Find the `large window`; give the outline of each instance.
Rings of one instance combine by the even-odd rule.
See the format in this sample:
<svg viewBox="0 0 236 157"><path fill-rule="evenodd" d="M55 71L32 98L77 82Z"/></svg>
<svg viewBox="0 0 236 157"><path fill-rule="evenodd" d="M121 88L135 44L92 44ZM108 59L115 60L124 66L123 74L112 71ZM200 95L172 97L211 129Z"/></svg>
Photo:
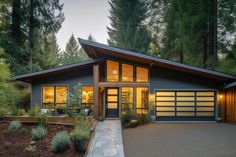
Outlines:
<svg viewBox="0 0 236 157"><path fill-rule="evenodd" d="M119 62L116 62L108 60L107 63L107 82L118 82L119 80Z"/></svg>
<svg viewBox="0 0 236 157"><path fill-rule="evenodd" d="M89 85L85 85L87 86L82 86L82 108L86 108L93 109L93 86Z"/></svg>
<svg viewBox="0 0 236 157"><path fill-rule="evenodd" d="M122 64L122 82L133 82L133 66L131 65L126 64Z"/></svg>
<svg viewBox="0 0 236 157"><path fill-rule="evenodd" d="M54 107L61 109L61 108L65 108L67 103L68 87L63 85L53 86L54 85L51 85L47 86L43 86L43 108L52 109L54 109Z"/></svg>
<svg viewBox="0 0 236 157"><path fill-rule="evenodd" d="M133 104L133 87L122 87L122 114L124 114L128 111L126 110L130 110L131 113L133 113L133 107L134 109Z"/></svg>
<svg viewBox="0 0 236 157"><path fill-rule="evenodd" d="M137 87L136 90L136 114L148 114L148 103L149 105L148 96L148 87Z"/></svg>
<svg viewBox="0 0 236 157"><path fill-rule="evenodd" d="M136 70L136 82L148 82L149 81L148 78L148 69L146 68L137 67Z"/></svg>

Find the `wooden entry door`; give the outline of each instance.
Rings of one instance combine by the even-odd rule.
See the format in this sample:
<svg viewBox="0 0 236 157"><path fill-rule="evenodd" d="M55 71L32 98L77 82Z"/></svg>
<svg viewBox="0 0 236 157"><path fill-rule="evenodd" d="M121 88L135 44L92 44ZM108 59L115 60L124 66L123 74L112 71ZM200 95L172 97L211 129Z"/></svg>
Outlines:
<svg viewBox="0 0 236 157"><path fill-rule="evenodd" d="M106 110L105 113L106 117L110 117L112 118L119 117L119 88L106 88L106 102L104 103L106 103L105 107L106 105L105 110Z"/></svg>

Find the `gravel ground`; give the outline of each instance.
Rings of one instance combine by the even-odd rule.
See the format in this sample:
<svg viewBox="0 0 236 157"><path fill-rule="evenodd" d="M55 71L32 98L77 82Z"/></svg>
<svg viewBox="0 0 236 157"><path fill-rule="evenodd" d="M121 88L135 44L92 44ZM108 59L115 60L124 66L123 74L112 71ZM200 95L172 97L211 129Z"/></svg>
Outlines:
<svg viewBox="0 0 236 157"><path fill-rule="evenodd" d="M126 157L236 157L236 124L216 123L152 123L147 125L146 125L135 128L124 129L123 134L125 154Z"/></svg>

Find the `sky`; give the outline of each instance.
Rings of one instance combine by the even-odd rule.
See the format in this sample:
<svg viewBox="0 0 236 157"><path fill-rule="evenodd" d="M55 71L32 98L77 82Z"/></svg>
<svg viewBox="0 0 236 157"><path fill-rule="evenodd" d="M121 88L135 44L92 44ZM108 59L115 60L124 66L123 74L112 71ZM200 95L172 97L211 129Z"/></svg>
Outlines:
<svg viewBox="0 0 236 157"><path fill-rule="evenodd" d="M61 28L57 34L57 38L59 46L60 46L61 50L64 50L65 46L69 39L72 33L73 33L76 38L81 37L79 38L87 39L90 33L93 36L97 42L107 44L107 40L108 36L106 27L110 25L110 21L108 17L109 15L109 5L108 0L60 0L61 3L64 3L63 12L64 12L65 20L62 24Z"/></svg>

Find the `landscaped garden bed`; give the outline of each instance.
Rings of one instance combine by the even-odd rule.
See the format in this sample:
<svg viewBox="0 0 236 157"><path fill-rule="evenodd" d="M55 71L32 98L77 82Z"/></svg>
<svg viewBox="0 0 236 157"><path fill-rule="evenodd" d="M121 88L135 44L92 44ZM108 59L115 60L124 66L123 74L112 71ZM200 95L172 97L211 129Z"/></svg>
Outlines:
<svg viewBox="0 0 236 157"><path fill-rule="evenodd" d="M80 141L86 140L85 146L87 146L90 140L93 133L90 129L94 127L96 121L90 120L85 123L81 122L77 119L73 125L51 124L45 124L37 122L38 123L21 123L20 121L6 122L0 122L0 156L23 157L27 157L31 156L38 157L46 157L63 156L61 157L67 156L74 157L72 156L80 157L84 156L86 152L86 148L82 151L75 150L75 146L74 142L75 140ZM56 144L58 149L63 143L65 139L60 136L57 140L55 137L59 133L65 133L67 137L66 137L68 141L64 151L55 151L55 146ZM45 128L46 132L41 139L38 139L33 136L33 130L35 131L39 127ZM16 127L18 123L21 125L19 128ZM86 139L84 136L84 133L87 133ZM84 123L85 125L89 124L89 127L85 127ZM77 133L76 135L74 134L72 138L72 133ZM35 135L40 135L39 133ZM12 128L9 126L13 126ZM54 145L53 143L54 140Z"/></svg>

